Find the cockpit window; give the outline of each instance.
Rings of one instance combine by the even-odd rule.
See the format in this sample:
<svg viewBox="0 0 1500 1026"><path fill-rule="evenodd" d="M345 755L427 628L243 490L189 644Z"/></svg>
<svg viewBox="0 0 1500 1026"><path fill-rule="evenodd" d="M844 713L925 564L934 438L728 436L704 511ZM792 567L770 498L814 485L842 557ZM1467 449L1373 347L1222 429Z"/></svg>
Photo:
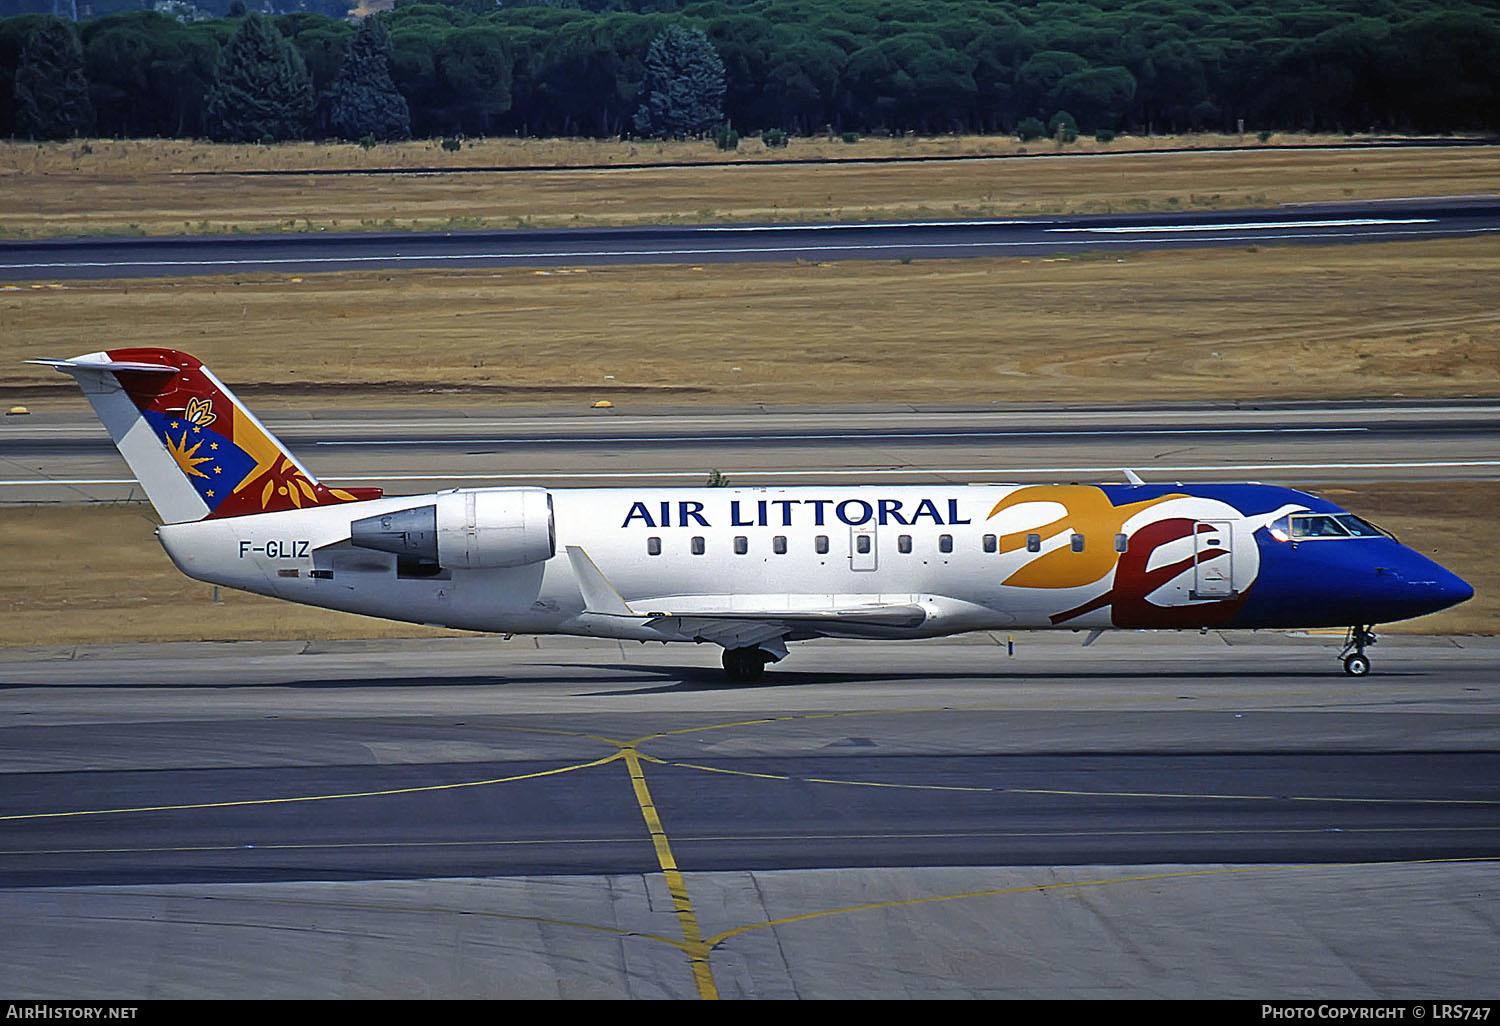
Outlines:
<svg viewBox="0 0 1500 1026"><path fill-rule="evenodd" d="M1268 526L1269 532L1280 541L1298 541L1312 539L1335 539L1377 537L1391 537L1387 532L1352 514L1293 514L1279 519Z"/></svg>
<svg viewBox="0 0 1500 1026"><path fill-rule="evenodd" d="M1388 533L1371 523L1353 514L1343 514L1338 517L1339 522L1355 537L1389 537Z"/></svg>
<svg viewBox="0 0 1500 1026"><path fill-rule="evenodd" d="M1290 516L1290 535L1295 540L1312 538L1349 537L1349 531L1340 524L1338 518L1332 515L1308 514Z"/></svg>

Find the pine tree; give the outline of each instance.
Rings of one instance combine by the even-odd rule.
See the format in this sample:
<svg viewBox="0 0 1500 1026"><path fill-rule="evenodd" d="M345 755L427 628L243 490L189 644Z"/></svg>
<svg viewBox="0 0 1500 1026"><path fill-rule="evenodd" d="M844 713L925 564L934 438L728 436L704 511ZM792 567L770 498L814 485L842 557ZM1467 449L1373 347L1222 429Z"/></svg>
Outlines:
<svg viewBox="0 0 1500 1026"><path fill-rule="evenodd" d="M210 136L217 141L242 142L295 139L304 136L313 110L312 82L300 54L269 20L253 13L245 18L220 53L215 78L206 98L206 117Z"/></svg>
<svg viewBox="0 0 1500 1026"><path fill-rule="evenodd" d="M723 122L722 104L725 88L725 68L713 45L700 29L689 30L671 24L651 42L646 55L646 72L641 92L645 99L634 119L636 131L647 136L676 138L703 135Z"/></svg>
<svg viewBox="0 0 1500 1026"><path fill-rule="evenodd" d="M16 134L33 139L65 139L88 134L94 126L94 113L85 76L82 46L72 24L57 18L47 18L33 33L22 51L16 71L14 105Z"/></svg>
<svg viewBox="0 0 1500 1026"><path fill-rule="evenodd" d="M338 77L331 90L331 123L335 133L344 139L357 140L369 137L383 141L410 138L410 115L406 99L396 88L390 70L392 44L388 33L377 16L369 16L363 23L346 50Z"/></svg>

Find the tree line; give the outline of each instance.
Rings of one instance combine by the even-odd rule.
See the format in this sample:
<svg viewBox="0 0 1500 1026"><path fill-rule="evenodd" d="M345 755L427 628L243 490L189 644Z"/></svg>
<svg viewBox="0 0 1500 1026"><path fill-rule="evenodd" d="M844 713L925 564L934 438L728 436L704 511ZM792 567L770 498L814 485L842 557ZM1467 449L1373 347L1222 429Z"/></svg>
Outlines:
<svg viewBox="0 0 1500 1026"><path fill-rule="evenodd" d="M225 115L256 109L250 138L322 138L664 134L645 112L680 99L717 95L713 120L745 132L1005 132L1067 112L1082 131L1254 130L1433 131L1500 130L1500 10L1481 0L1134 0L1023 2L1019 0L560 0L497 8L491 0L399 1L396 9L356 25L315 13L182 20L152 11L121 13L73 24L37 14L0 19L0 136L36 137L38 70L70 65L61 76L75 114L66 134L118 137L225 137ZM651 50L671 29L705 39L712 54L651 61ZM281 68L250 75L251 65Z"/></svg>

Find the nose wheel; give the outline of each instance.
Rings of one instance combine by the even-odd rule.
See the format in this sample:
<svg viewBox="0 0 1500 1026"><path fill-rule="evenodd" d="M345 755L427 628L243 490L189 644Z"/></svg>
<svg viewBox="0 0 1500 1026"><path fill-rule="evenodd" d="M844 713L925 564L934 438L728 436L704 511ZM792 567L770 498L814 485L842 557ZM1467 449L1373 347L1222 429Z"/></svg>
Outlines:
<svg viewBox="0 0 1500 1026"><path fill-rule="evenodd" d="M1354 677L1361 677L1369 674L1371 663L1365 652L1365 648L1376 643L1378 639L1371 628L1360 626L1350 627L1345 646L1341 654L1344 670L1347 675Z"/></svg>

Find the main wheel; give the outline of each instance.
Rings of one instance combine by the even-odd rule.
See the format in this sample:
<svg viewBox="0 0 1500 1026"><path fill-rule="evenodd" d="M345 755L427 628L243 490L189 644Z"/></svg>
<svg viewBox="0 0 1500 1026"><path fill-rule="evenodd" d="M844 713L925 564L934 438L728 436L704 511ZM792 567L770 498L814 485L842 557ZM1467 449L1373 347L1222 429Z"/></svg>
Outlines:
<svg viewBox="0 0 1500 1026"><path fill-rule="evenodd" d="M761 678L766 658L759 648L750 648L726 649L723 653L722 659L724 670L731 681L737 683L751 683Z"/></svg>
<svg viewBox="0 0 1500 1026"><path fill-rule="evenodd" d="M1343 662L1345 674L1355 677L1361 677L1369 673L1370 667L1370 662L1367 656L1360 653L1354 653L1346 657Z"/></svg>

